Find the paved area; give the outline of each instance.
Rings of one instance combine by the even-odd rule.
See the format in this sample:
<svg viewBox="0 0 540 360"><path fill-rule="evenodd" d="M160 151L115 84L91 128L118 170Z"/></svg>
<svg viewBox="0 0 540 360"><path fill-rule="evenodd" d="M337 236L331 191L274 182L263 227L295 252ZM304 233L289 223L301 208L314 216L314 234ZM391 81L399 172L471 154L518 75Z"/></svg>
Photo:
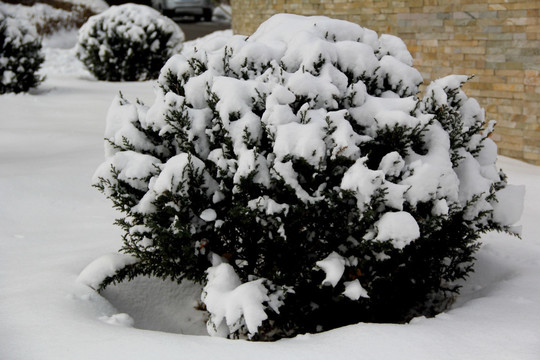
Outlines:
<svg viewBox="0 0 540 360"><path fill-rule="evenodd" d="M195 39L216 31L229 29L231 28L231 24L227 22L196 22L188 18L175 19L175 20L185 33L186 39L187 41Z"/></svg>

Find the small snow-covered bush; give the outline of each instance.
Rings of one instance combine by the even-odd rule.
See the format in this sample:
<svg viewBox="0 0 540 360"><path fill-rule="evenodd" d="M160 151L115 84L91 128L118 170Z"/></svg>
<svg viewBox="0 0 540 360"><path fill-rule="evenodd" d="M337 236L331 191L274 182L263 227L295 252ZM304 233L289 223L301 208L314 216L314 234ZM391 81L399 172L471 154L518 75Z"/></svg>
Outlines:
<svg viewBox="0 0 540 360"><path fill-rule="evenodd" d="M91 15L96 15L93 9L87 6L59 0L29 1L4 1L0 5L0 9L11 16L18 18L26 18L29 22L35 26L37 33L41 36L51 35L58 31L78 28L84 24ZM5 4L6 2L11 4Z"/></svg>
<svg viewBox="0 0 540 360"><path fill-rule="evenodd" d="M145 80L157 78L162 67L169 58L181 50L184 34L176 23L148 6L131 4L111 7L107 10L89 19L79 30L77 49L77 56L97 79L111 81L126 81Z"/></svg>
<svg viewBox="0 0 540 360"><path fill-rule="evenodd" d="M30 88L35 87L43 80L37 73L44 60L41 50L42 46L41 41L34 28L23 19L17 19L9 16L0 11L0 94L11 92L18 93L28 91Z"/></svg>
<svg viewBox="0 0 540 360"><path fill-rule="evenodd" d="M505 176L496 169L496 145L488 137L493 125L484 128L484 110L461 90L467 76L451 76L431 82L420 99L417 95L422 76L412 66L412 57L399 37L381 35L352 23L322 17L276 16L267 21L250 37L237 36L216 38L189 48L170 59L161 72L156 102L149 107L117 97L108 114L106 135L106 160L97 170L93 182L125 215L116 222L125 230L123 252L138 258L104 280L100 287L142 274L180 280L184 278L204 282L202 301L211 316L208 325L210 334L268 340L305 332L317 332L360 321L405 322L418 315L433 315L445 308L459 288L455 281L470 273L480 233L493 230L514 232L510 225L519 219L520 190L506 184Z"/></svg>

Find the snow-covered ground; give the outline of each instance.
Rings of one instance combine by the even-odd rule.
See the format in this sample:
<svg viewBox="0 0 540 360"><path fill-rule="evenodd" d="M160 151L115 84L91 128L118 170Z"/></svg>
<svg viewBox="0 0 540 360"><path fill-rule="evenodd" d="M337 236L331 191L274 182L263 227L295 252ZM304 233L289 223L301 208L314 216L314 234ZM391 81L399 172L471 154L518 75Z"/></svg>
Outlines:
<svg viewBox="0 0 540 360"><path fill-rule="evenodd" d="M114 287L102 296L77 281L77 277L87 265L104 254L115 252L121 246L120 231L112 225L116 215L107 200L90 185L93 172L103 160L103 138L107 109L119 90L130 100L138 98L149 105L154 101L153 82L129 83L110 83L94 81L74 57L72 48L74 33L65 33L49 43L43 70L48 80L29 94L0 96L0 360L115 359L347 359L486 359L539 360L540 354L540 168L507 158L499 158L499 165L508 173L510 183L526 185L526 192L522 241L504 234L487 234L478 255L476 271L466 283L453 308L433 319L419 318L406 325L376 324L363 323L316 335L305 335L272 343L253 343L177 333L198 334L201 328L199 314L193 308L196 304L196 289L185 286L192 296L186 296L172 286L141 279L124 287L124 293Z"/></svg>

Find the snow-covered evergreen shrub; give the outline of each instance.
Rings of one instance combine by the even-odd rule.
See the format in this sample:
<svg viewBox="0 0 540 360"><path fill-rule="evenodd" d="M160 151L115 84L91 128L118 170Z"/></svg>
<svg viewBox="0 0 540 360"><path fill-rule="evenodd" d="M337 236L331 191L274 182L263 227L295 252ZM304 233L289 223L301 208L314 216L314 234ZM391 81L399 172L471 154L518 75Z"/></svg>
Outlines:
<svg viewBox="0 0 540 360"><path fill-rule="evenodd" d="M158 77L160 70L169 58L181 50L184 34L176 23L153 9L144 5L127 4L113 7L89 19L79 30L77 49L77 56L97 79L111 81L131 81L153 79Z"/></svg>
<svg viewBox="0 0 540 360"><path fill-rule="evenodd" d="M44 60L41 50L42 46L41 41L36 32L35 28L22 19L17 19L9 16L0 11L0 94L11 92L18 93L28 91L30 88L35 87L43 80L37 73Z"/></svg>
<svg viewBox="0 0 540 360"><path fill-rule="evenodd" d="M444 309L458 289L455 281L466 277L471 268L480 233L491 230L510 231L521 211L508 211L508 201L516 191L496 168L496 145L488 138L493 126L484 127L484 110L461 90L466 76L450 76L430 83L422 98L416 97L422 77L412 66L412 58L400 38L376 33L352 23L327 18L275 15L249 37L214 38L171 58L161 72L156 102L149 107L117 97L108 114L106 136L106 161L98 168L93 183L125 214L117 223L125 230L123 252L138 258L104 280L100 287L142 274L200 281L205 284L202 300L210 314L209 333L225 336L244 336L268 340L304 332L315 332L361 321L404 322L418 315L432 315Z"/></svg>

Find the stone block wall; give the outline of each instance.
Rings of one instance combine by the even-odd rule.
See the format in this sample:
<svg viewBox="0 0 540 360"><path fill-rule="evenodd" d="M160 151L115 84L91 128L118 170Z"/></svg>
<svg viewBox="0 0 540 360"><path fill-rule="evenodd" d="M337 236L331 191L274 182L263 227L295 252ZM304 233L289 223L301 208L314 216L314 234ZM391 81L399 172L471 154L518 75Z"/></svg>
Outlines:
<svg viewBox="0 0 540 360"><path fill-rule="evenodd" d="M276 13L293 13L305 15L323 15L351 21L381 33L397 35L405 41L414 59L415 67L423 74L426 84L434 79L451 74L476 75L464 88L468 95L476 98L486 110L487 119L497 120L497 126L493 138L498 144L500 154L524 160L540 166L540 0L308 0L232 0L233 20L233 29L236 33L248 35L255 31L259 24Z"/></svg>

